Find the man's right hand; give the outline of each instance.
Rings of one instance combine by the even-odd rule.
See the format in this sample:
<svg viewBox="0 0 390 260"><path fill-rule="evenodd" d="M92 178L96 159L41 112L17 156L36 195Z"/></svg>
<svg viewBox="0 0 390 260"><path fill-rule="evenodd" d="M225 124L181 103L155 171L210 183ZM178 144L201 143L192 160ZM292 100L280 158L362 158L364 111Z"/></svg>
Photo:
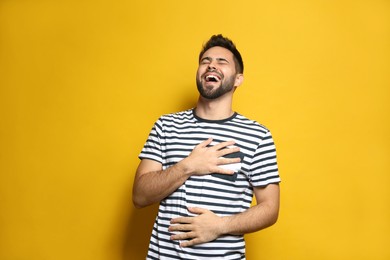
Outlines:
<svg viewBox="0 0 390 260"><path fill-rule="evenodd" d="M213 139L209 138L196 146L187 158L183 159L180 163L185 168L187 173L191 175L204 175L212 173L229 174L233 174L234 170L224 169L218 166L222 165L231 164L240 162L240 158L225 158L222 156L240 151L240 147L232 146L236 143L234 141L230 141L222 142L213 146L208 146L212 143Z"/></svg>

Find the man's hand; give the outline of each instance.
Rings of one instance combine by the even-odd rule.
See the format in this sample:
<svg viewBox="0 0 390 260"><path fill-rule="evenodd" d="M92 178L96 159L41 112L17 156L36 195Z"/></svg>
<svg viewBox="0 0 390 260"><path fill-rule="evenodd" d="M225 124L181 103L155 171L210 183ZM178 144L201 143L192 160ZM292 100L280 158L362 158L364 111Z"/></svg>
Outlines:
<svg viewBox="0 0 390 260"><path fill-rule="evenodd" d="M211 137L207 140L202 142L196 146L187 158L183 159L180 163L181 165L185 165L185 169L191 173L191 175L203 175L213 173L229 174L233 174L235 172L233 170L225 169L218 167L220 165L231 164L240 162L240 158L223 158L223 156L229 154L237 152L240 150L239 147L229 147L234 145L234 141L230 141L222 142L213 146L208 146L212 141Z"/></svg>
<svg viewBox="0 0 390 260"><path fill-rule="evenodd" d="M171 240L187 240L180 243L180 246L183 247L193 246L199 244L209 242L214 240L223 234L223 218L218 216L211 211L206 209L198 208L187 208L191 213L198 214L198 216L192 217L181 217L175 218L171 220L171 225L168 230L172 232L178 231L183 232L171 236Z"/></svg>

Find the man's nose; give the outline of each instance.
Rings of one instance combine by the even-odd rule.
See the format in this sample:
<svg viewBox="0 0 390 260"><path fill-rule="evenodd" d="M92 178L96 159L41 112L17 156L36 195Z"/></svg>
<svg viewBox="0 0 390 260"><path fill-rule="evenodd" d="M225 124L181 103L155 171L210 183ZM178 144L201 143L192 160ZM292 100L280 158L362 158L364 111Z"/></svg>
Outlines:
<svg viewBox="0 0 390 260"><path fill-rule="evenodd" d="M214 63L211 62L208 66L208 71L212 71L216 70L216 68L214 64Z"/></svg>

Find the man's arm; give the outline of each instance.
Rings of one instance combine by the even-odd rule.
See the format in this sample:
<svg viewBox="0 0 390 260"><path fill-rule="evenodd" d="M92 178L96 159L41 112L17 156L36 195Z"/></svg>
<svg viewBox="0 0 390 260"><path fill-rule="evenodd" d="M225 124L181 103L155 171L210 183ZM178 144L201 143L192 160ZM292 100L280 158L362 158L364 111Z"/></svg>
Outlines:
<svg viewBox="0 0 390 260"><path fill-rule="evenodd" d="M279 210L279 184L270 184L265 187L255 187L254 191L257 202L256 205L239 214L225 217L220 217L208 210L199 208L190 208L189 210L193 213L198 214L198 216L192 217L181 217L172 219L169 231L182 231L182 233L170 236L172 240L188 240L179 244L184 247L190 246L211 241L223 235L241 235L257 231L273 225L277 221Z"/></svg>
<svg viewBox="0 0 390 260"><path fill-rule="evenodd" d="M143 159L139 164L133 186L133 203L136 208L141 208L155 203L156 202L160 201L181 186L189 176L188 172L182 164L178 163L169 168L164 171L162 169L162 165L156 161L148 159Z"/></svg>
<svg viewBox="0 0 390 260"><path fill-rule="evenodd" d="M159 202L172 193L178 188L192 175L203 175L212 173L233 174L232 170L223 169L217 165L221 165L240 162L240 158L223 158L224 155L240 151L238 147L227 148L234 145L234 141L223 142L211 147L207 146L213 142L211 138L196 146L189 156L165 170L162 170L162 165L158 162L148 159L141 160L136 173L133 188L133 203L135 207L140 208Z"/></svg>

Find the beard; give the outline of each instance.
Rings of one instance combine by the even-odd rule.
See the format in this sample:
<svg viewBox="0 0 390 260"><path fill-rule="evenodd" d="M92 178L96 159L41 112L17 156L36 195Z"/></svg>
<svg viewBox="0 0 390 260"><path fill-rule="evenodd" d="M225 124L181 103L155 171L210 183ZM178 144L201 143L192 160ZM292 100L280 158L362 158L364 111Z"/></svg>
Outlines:
<svg viewBox="0 0 390 260"><path fill-rule="evenodd" d="M235 77L234 75L226 79L226 81L222 80L219 87L213 88L207 88L209 87L203 85L202 81L197 77L196 82L198 91L203 98L210 99L216 99L231 91L234 87Z"/></svg>

